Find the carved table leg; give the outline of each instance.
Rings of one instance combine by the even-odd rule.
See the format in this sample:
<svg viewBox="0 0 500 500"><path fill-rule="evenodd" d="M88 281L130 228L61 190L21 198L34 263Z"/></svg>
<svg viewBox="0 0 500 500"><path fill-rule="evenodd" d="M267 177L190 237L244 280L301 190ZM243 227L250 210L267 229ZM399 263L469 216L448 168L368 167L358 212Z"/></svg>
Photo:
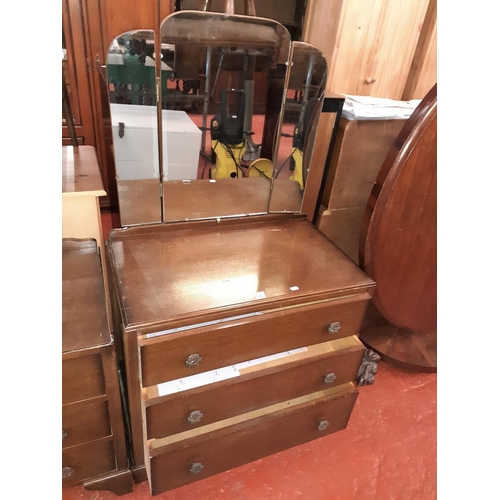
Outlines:
<svg viewBox="0 0 500 500"><path fill-rule="evenodd" d="M374 383L375 374L377 373L378 362L380 361L381 357L377 353L370 349L366 349L360 366L358 372L357 378L357 382L359 386L370 385Z"/></svg>

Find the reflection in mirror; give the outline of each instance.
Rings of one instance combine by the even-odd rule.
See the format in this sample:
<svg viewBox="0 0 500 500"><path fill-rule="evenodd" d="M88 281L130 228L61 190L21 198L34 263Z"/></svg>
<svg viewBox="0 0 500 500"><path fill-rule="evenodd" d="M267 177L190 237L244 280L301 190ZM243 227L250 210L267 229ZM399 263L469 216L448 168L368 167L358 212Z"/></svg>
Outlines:
<svg viewBox="0 0 500 500"><path fill-rule="evenodd" d="M286 70L290 47L290 34L282 25L270 19L204 12L180 11L166 18L161 25L161 54L163 66L161 74L163 129L162 139L163 169L163 217L167 221L268 213L273 163L278 150L284 97Z"/></svg>
<svg viewBox="0 0 500 500"><path fill-rule="evenodd" d="M315 138L327 75L327 66L325 58L317 48L306 43L293 41L291 52L291 62L289 73L285 111L282 123L280 149L273 173L273 185L269 212L300 212Z"/></svg>
<svg viewBox="0 0 500 500"><path fill-rule="evenodd" d="M121 225L125 226L148 223L161 222L160 181L160 171L157 117L157 98L155 81L154 38L154 31L149 30L127 32L115 39L110 46L107 54L106 69L109 95L118 197Z"/></svg>

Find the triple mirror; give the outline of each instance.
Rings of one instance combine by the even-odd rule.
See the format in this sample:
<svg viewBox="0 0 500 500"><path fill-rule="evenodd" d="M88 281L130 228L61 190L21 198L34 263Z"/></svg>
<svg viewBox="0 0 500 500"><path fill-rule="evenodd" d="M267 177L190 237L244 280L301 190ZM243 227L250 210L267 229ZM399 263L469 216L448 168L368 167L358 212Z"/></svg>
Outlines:
<svg viewBox="0 0 500 500"><path fill-rule="evenodd" d="M155 33L151 30L130 31L116 38L107 52L106 73L109 92L118 197L122 226L152 223L290 212L300 212L327 73L326 61L318 49L304 42L291 42L289 32L278 22L265 18L192 11L180 11L165 18L160 27L160 48L155 47Z"/></svg>

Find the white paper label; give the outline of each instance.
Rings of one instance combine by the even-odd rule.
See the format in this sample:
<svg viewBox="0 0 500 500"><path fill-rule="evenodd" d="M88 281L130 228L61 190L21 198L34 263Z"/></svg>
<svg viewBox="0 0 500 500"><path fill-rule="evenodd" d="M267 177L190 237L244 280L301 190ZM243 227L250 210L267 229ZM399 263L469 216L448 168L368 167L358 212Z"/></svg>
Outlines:
<svg viewBox="0 0 500 500"><path fill-rule="evenodd" d="M183 378L159 384L157 386L159 396L163 396L180 392L194 388L210 384L239 376L240 372L233 366L229 366L223 368L198 374Z"/></svg>
<svg viewBox="0 0 500 500"><path fill-rule="evenodd" d="M233 365L179 379L162 383L157 385L158 395L163 396L180 392L207 385L232 378L237 377L241 375L240 370L301 352L307 351L306 347L295 349L243 362Z"/></svg>

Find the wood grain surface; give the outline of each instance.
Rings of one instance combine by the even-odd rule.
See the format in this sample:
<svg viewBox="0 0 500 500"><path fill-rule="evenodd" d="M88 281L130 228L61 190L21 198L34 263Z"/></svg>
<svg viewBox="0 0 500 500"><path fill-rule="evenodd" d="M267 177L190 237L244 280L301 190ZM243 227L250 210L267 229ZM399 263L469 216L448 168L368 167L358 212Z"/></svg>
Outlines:
<svg viewBox="0 0 500 500"><path fill-rule="evenodd" d="M96 240L63 239L62 248L62 327L63 331L62 344L63 352L87 348L91 346L105 345L111 342L110 328L108 322L104 284Z"/></svg>
<svg viewBox="0 0 500 500"><path fill-rule="evenodd" d="M360 262L363 268L378 284L373 302L384 318L391 324L400 329L401 339L409 347L398 355L400 362L413 366L432 367L436 357L429 342L421 345L415 342L416 337L436 336L437 322L437 84L417 108L405 125L390 151L382 167L369 199L363 222L360 243ZM378 340L380 333L374 338L367 328L360 337L376 350L387 351L385 339ZM398 350L398 341L394 337L390 349L393 353ZM431 349L423 362L421 349Z"/></svg>
<svg viewBox="0 0 500 500"><path fill-rule="evenodd" d="M230 316L229 311L249 312L251 306L262 310L279 301L291 303L304 300L311 301L352 293L366 292L373 289L374 283L304 217L264 222L249 220L236 224L231 221L201 225L191 222L172 226L160 225L111 231L108 241L115 281L119 286L118 295L125 328L165 323L180 318L187 324L192 323L195 314L214 312L219 316Z"/></svg>

